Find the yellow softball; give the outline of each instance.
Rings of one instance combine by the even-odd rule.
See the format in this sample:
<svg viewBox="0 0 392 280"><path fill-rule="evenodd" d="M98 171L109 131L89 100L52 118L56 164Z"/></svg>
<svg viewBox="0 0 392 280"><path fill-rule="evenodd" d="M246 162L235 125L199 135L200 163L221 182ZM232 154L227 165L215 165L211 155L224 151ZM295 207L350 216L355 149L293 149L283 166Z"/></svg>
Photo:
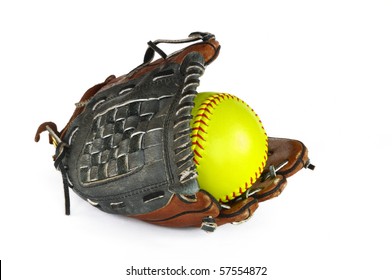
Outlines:
<svg viewBox="0 0 392 280"><path fill-rule="evenodd" d="M234 96L226 93L203 92L198 94L194 100L195 105L192 111L193 118L191 122L192 132L192 148L197 171L200 188L207 191L221 202L227 202L241 195L259 178L264 168L267 159L268 145L268 139L263 126L258 116L245 102Z"/></svg>

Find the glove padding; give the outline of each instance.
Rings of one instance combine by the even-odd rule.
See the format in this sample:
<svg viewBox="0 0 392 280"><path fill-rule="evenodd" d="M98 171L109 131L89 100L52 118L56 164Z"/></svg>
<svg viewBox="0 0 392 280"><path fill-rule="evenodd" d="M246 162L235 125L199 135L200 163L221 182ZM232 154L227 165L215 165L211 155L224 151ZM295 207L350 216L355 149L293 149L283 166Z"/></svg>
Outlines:
<svg viewBox="0 0 392 280"><path fill-rule="evenodd" d="M180 227L196 226L208 231L213 231L218 225L243 222L250 218L258 207L258 203L280 195L286 184L286 179L304 167L313 167L309 162L306 148L300 141L285 139L269 138L269 156L264 172L258 181L242 196L223 206L207 192L199 188L196 169L193 159L190 120L200 76L204 73L205 67L219 55L220 46L213 34L196 32L183 40L157 40L149 43L143 63L127 74L117 78L111 74L104 82L92 87L83 95L67 125L59 132L53 122L46 122L39 126L34 140L39 141L40 132L49 131L49 142L57 147L54 157L55 167L62 173L66 205L66 215L70 213L68 188L72 188L74 192L97 208L105 212L125 215L163 226ZM168 56L157 45L161 43L184 43L200 41ZM162 58L153 61L154 53L158 53Z"/></svg>

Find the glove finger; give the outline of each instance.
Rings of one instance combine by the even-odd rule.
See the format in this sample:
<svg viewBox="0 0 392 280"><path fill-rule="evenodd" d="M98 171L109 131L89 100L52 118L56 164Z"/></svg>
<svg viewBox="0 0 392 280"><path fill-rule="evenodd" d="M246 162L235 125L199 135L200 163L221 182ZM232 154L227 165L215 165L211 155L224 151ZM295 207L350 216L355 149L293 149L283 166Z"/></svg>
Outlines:
<svg viewBox="0 0 392 280"><path fill-rule="evenodd" d="M282 175L286 177L289 177L293 175L304 167L313 167L309 162L308 151L305 145L301 142L297 140L269 137L268 140L268 145L269 153L264 173L270 172L270 167L273 166L276 170L276 174Z"/></svg>
<svg viewBox="0 0 392 280"><path fill-rule="evenodd" d="M210 195L204 191L201 190L196 194L194 198L187 198L175 194L166 206L149 213L132 216L133 217L153 224L165 226L178 227L186 227L190 226L201 227L203 218L210 217L214 218L219 215L220 207L217 201Z"/></svg>
<svg viewBox="0 0 392 280"><path fill-rule="evenodd" d="M267 180L262 182L258 181L252 185L252 186L249 190L249 195L255 198L260 202L262 202L273 198L279 196L286 186L287 185L287 181L285 177L281 175L276 175L276 177L267 179Z"/></svg>
<svg viewBox="0 0 392 280"><path fill-rule="evenodd" d="M222 225L228 223L239 223L247 221L253 214L256 210L258 208L258 204L256 199L252 197L251 197L246 198L246 199L235 202L234 203L230 205L230 209L222 209L220 215L216 218L216 222L218 225Z"/></svg>

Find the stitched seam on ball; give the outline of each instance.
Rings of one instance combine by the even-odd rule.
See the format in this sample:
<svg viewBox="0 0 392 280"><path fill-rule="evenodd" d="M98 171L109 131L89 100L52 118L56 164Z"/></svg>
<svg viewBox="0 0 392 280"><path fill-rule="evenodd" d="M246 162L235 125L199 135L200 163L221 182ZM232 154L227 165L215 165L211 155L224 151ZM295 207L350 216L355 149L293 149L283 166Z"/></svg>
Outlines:
<svg viewBox="0 0 392 280"><path fill-rule="evenodd" d="M215 94L207 99L205 102L203 102L197 112L195 121L193 124L191 140L192 138L192 146L196 148L194 148L194 161L196 165L200 165L200 161L202 158L200 150L205 150L203 145L206 141L203 136L200 132L203 132L204 134L208 134L201 125L208 127L208 123L210 119L209 115L212 115L213 111L218 104L216 100L220 103L222 98L223 99L229 96L225 94Z"/></svg>
<svg viewBox="0 0 392 280"><path fill-rule="evenodd" d="M265 134L266 138L265 149L263 157L264 161L260 165L256 171L254 172L255 176L251 176L248 181L244 182L244 186L239 186L237 192L233 192L230 194L226 195L225 200L218 198L220 203L226 202L239 196L247 191L258 179L261 175L264 169L267 158L268 148L268 137L265 130L263 125L259 117L253 109L249 105L239 98L235 96L228 94L215 94L202 103L196 114L196 119L193 125L192 134L192 147L194 151L194 161L196 165L200 165L200 161L202 157L200 149L205 150L203 145L206 141L200 133L200 131L207 135L207 132L200 126L203 125L208 127L208 122L210 121L210 117L207 115L212 115L214 110L217 105L226 99L234 99L242 103L247 106L247 108L253 112L259 122L260 125Z"/></svg>

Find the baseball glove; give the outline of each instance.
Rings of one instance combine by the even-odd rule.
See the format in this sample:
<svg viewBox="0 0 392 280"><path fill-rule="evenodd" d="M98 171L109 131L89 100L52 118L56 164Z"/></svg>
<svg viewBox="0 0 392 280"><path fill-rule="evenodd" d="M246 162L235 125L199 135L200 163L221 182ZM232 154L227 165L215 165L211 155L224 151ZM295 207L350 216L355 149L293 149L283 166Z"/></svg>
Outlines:
<svg viewBox="0 0 392 280"><path fill-rule="evenodd" d="M286 178L303 168L315 168L309 162L307 149L300 141L276 138L269 138L269 155L265 169L260 179L251 186L243 196L223 206L207 192L199 188L190 137L191 132L190 121L200 76L204 73L205 67L216 59L220 50L220 45L210 33L195 32L182 40L158 40L149 42L143 63L127 74L119 77L111 75L103 82L88 89L77 104L74 112L67 125L59 132L54 122L45 122L39 126L34 140L38 142L43 131L49 131L49 143L55 145L54 165L62 174L64 189L66 214L70 215L70 205L69 192L70 188L82 198L95 207L105 212L124 215L159 225L175 227L184 227L195 226L207 231L214 231L217 226L229 223L237 223L248 220L257 208L259 202L278 196L286 185ZM162 43L169 43L173 44L192 43L184 48L168 56L158 45ZM161 58L154 60L154 53L160 54Z"/></svg>

